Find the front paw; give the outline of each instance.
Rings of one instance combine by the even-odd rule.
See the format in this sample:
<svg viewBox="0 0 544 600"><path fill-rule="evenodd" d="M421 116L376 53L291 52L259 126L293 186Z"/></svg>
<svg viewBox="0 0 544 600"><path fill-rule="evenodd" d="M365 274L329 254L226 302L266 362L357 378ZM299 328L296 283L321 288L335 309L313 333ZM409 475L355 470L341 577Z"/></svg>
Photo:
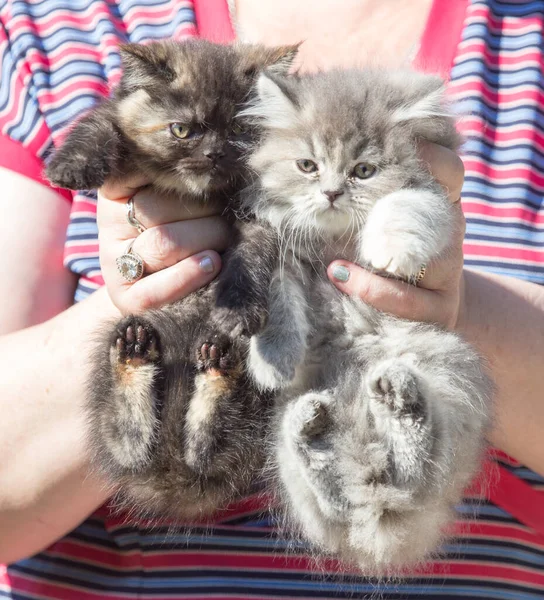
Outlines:
<svg viewBox="0 0 544 600"><path fill-rule="evenodd" d="M50 182L56 186L73 190L87 190L94 189L102 185L110 170L105 160L97 160L91 161L87 157L76 154L70 157L66 156L64 152L59 157L55 156L46 168L46 176Z"/></svg>
<svg viewBox="0 0 544 600"><path fill-rule="evenodd" d="M451 206L445 206L441 198L433 192L422 190L402 190L379 200L371 211L363 232L361 242L361 260L375 269L405 279L417 274L423 264L428 264L432 259L437 258L450 242L453 219L450 214Z"/></svg>
<svg viewBox="0 0 544 600"><path fill-rule="evenodd" d="M366 235L363 247L363 254L364 262L376 270L388 273L397 277L405 279L417 274L423 265L427 263L429 258L425 243L415 235L402 231L391 231L386 234L378 232Z"/></svg>

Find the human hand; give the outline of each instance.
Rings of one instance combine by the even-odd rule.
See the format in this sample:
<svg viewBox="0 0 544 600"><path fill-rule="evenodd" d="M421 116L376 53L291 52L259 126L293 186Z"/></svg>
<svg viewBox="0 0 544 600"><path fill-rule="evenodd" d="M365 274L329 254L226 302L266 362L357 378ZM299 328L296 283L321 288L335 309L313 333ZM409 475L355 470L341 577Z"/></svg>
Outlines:
<svg viewBox="0 0 544 600"><path fill-rule="evenodd" d="M446 190L450 201L454 203L455 233L449 246L439 258L429 263L424 277L417 287L394 279L388 279L372 273L352 263L341 260L333 261L328 268L328 276L338 289L348 294L359 297L367 303L382 311L403 318L419 321L436 323L451 330L457 324L463 290L463 254L462 247L465 230L465 221L460 202L460 194L464 177L464 168L461 159L453 152L437 144L425 143L420 146L420 156L429 167L430 171ZM347 277L347 281L339 280Z"/></svg>
<svg viewBox="0 0 544 600"><path fill-rule="evenodd" d="M211 281L218 273L221 267L221 260L218 253L226 249L229 239L228 225L208 206L186 208L177 198L162 196L149 188L143 187L147 182L136 178L122 183L107 183L99 190L97 213L99 233L100 262L105 283L112 301L123 314L136 314L150 308L156 308L182 298ZM144 277L132 283L127 282L117 270L116 259L125 253L131 240L135 240L132 250L142 258L145 264ZM127 220L127 200L134 195L135 217L147 228L140 234Z"/></svg>

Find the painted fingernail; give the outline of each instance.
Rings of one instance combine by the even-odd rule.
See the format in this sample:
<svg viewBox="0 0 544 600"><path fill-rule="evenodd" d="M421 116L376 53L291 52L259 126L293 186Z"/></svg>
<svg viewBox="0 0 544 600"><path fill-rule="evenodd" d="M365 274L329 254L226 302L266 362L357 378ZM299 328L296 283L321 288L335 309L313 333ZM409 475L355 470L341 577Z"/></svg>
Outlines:
<svg viewBox="0 0 544 600"><path fill-rule="evenodd" d="M203 271L207 273L211 273L215 270L215 266L213 261L209 256L205 256L201 260L200 259L199 266Z"/></svg>
<svg viewBox="0 0 544 600"><path fill-rule="evenodd" d="M333 277L337 280L344 283L348 281L350 276L350 272L348 268L342 265L334 265L332 272Z"/></svg>

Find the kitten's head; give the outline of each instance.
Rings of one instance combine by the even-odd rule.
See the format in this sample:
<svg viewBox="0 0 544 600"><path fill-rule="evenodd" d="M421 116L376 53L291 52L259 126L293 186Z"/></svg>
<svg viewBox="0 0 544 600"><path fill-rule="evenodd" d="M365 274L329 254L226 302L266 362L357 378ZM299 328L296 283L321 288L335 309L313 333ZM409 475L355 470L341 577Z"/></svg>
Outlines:
<svg viewBox="0 0 544 600"><path fill-rule="evenodd" d="M190 40L185 42L163 41L146 45L130 44L120 47L123 69L122 78L113 98L92 111L73 128L64 144L51 161L47 173L53 183L74 189L99 187L107 177L122 177L128 174L144 172L159 188L204 196L233 184L242 175L243 161L239 160L249 141L249 133L237 114L248 99L258 74L266 68L279 75L287 72L296 54L297 46L270 48L252 45L225 46L201 40Z"/></svg>
<svg viewBox="0 0 544 600"><path fill-rule="evenodd" d="M261 143L250 159L250 165L259 175L264 194L248 196L245 203L260 217L268 220L278 227L299 227L333 237L362 228L369 210L379 198L402 187L428 183L430 176L418 162L416 151L417 139L425 139L456 149L459 143L454 122L442 105L443 80L410 72L382 72L369 70L351 71L335 71L303 77L285 77L263 74L258 79L256 100L242 114L259 122L264 134Z"/></svg>

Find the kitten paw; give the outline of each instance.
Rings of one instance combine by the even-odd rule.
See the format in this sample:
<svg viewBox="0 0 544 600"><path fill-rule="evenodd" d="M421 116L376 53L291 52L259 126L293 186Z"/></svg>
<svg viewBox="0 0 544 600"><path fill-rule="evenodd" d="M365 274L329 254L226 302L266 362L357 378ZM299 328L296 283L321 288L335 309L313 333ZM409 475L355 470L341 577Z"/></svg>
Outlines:
<svg viewBox="0 0 544 600"><path fill-rule="evenodd" d="M363 247L364 261L369 264L376 270L386 272L400 278L407 278L418 273L422 264L428 263L428 253L423 242L417 235L413 236L404 232L393 232L387 234L376 232L376 235L366 235Z"/></svg>
<svg viewBox="0 0 544 600"><path fill-rule="evenodd" d="M327 432L330 428L332 424L329 408L331 400L328 396L323 394L309 393L296 400L291 409L289 419L290 428L295 437L306 442L315 440Z"/></svg>
<svg viewBox="0 0 544 600"><path fill-rule="evenodd" d="M376 367L369 377L368 384L371 397L386 406L394 413L409 413L413 415L421 413L424 407L417 379L410 367L402 363L391 361L387 361Z"/></svg>
<svg viewBox="0 0 544 600"><path fill-rule="evenodd" d="M150 363L158 362L160 358L160 353L158 347L158 336L154 328L144 321L136 317L128 317L121 322L117 328L113 349L115 359L118 364L130 365L135 367Z"/></svg>
<svg viewBox="0 0 544 600"><path fill-rule="evenodd" d="M377 270L389 273L399 278L406 279L417 274L423 264L427 264L441 253L451 238L451 219L448 211L451 207L433 192L426 190L411 190L407 189L390 194L377 202L370 213L362 235L361 260Z"/></svg>
<svg viewBox="0 0 544 600"><path fill-rule="evenodd" d="M238 366L238 362L233 355L233 343L229 337L223 334L206 335L197 345L196 358L196 366L199 371L216 371L224 375Z"/></svg>

